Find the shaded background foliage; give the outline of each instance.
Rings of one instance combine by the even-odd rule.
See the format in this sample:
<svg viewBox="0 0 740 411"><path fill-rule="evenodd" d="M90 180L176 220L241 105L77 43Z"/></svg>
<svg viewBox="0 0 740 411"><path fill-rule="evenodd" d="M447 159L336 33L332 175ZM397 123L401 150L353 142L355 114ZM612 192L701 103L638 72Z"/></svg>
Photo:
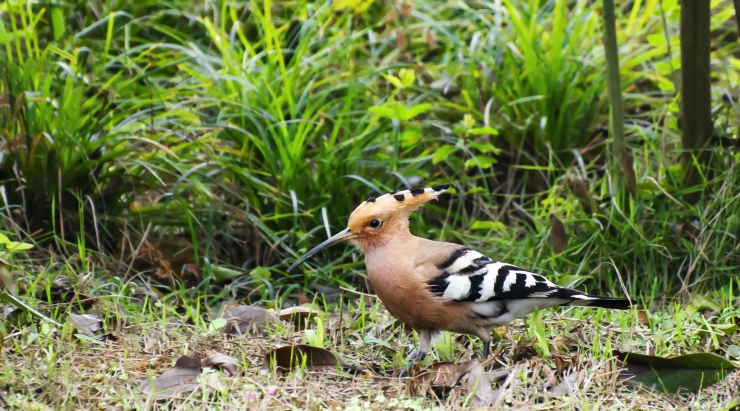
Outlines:
<svg viewBox="0 0 740 411"><path fill-rule="evenodd" d="M352 209L369 194L452 181L454 194L412 216L412 232L430 238L466 243L503 260L540 270L567 284L583 282L590 291L621 294L620 276L629 295L652 298L727 286L740 265L737 154L739 49L730 1L712 1L712 145L700 178L701 190L683 185L677 85L681 66L678 32L681 7L676 0L620 2L616 11L627 151L633 163L635 197L615 186L609 171L608 105L601 2L541 0L450 2L424 1L327 2L291 1L136 2L68 1L41 4L10 0L0 7L0 96L0 135L4 143L0 168L7 229L66 253L94 245L104 261L122 262L112 272L128 274L131 255L143 251L162 278L180 278L202 290L233 292L254 299L284 296L315 283L363 286L361 256L349 248L329 250L296 274L283 272L292 258L341 228ZM694 190L702 194L696 203L685 202L683 195Z"/></svg>

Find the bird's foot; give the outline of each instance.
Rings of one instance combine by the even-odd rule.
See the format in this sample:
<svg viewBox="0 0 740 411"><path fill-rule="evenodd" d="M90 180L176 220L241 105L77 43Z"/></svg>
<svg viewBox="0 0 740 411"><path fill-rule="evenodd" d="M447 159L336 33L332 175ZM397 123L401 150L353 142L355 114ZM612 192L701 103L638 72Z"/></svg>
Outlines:
<svg viewBox="0 0 740 411"><path fill-rule="evenodd" d="M492 355L490 352L490 342L484 343L483 355L480 361L480 363L487 371L491 369L493 364L498 357L500 353L500 348L496 350Z"/></svg>
<svg viewBox="0 0 740 411"><path fill-rule="evenodd" d="M419 370L414 371L414 366L418 363L425 359L429 352L418 351L409 358L409 362L406 368L405 368L399 373L399 377L404 378L410 377L417 373Z"/></svg>
<svg viewBox="0 0 740 411"><path fill-rule="evenodd" d="M411 358L412 363L419 362L424 360L428 354L428 352L422 351L420 350L416 352Z"/></svg>

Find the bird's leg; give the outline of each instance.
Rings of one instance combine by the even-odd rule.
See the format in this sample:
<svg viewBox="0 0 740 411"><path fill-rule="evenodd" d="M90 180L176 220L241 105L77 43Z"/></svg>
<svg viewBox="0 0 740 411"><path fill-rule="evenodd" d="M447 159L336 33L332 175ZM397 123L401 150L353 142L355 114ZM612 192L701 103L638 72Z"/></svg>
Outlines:
<svg viewBox="0 0 740 411"><path fill-rule="evenodd" d="M490 354L491 340L490 332L487 330L482 330L476 334L482 340L483 344L483 348L481 362L485 362L489 358Z"/></svg>
<svg viewBox="0 0 740 411"><path fill-rule="evenodd" d="M431 330L417 330L419 341L419 346L417 352L411 357L405 373L406 374L410 375L414 364L421 361L428 355L431 338Z"/></svg>
<svg viewBox="0 0 740 411"><path fill-rule="evenodd" d="M484 341L483 354L482 358L484 361L489 357L490 353L490 349L491 341Z"/></svg>

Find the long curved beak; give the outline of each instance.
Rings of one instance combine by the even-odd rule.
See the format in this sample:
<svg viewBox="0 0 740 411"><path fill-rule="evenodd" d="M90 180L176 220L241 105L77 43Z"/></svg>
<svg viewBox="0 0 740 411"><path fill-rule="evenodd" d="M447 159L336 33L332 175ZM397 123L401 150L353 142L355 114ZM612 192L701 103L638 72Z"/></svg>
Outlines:
<svg viewBox="0 0 740 411"><path fill-rule="evenodd" d="M320 251L334 244L357 237L357 234L353 233L347 228L328 239L312 249L306 253L302 256L290 266L286 271L289 272L302 263Z"/></svg>

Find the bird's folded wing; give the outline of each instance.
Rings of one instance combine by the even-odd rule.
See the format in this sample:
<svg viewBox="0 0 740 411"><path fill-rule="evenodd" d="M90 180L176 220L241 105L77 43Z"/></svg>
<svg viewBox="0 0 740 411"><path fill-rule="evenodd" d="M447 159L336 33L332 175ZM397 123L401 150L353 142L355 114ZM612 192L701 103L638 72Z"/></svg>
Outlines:
<svg viewBox="0 0 740 411"><path fill-rule="evenodd" d="M567 289L551 282L542 276L508 264L492 260L478 252L464 247L453 250L448 258L435 265L440 273L427 281L430 291L438 298L445 301L485 302L489 301L534 298L577 299L589 300L594 298L579 291Z"/></svg>

